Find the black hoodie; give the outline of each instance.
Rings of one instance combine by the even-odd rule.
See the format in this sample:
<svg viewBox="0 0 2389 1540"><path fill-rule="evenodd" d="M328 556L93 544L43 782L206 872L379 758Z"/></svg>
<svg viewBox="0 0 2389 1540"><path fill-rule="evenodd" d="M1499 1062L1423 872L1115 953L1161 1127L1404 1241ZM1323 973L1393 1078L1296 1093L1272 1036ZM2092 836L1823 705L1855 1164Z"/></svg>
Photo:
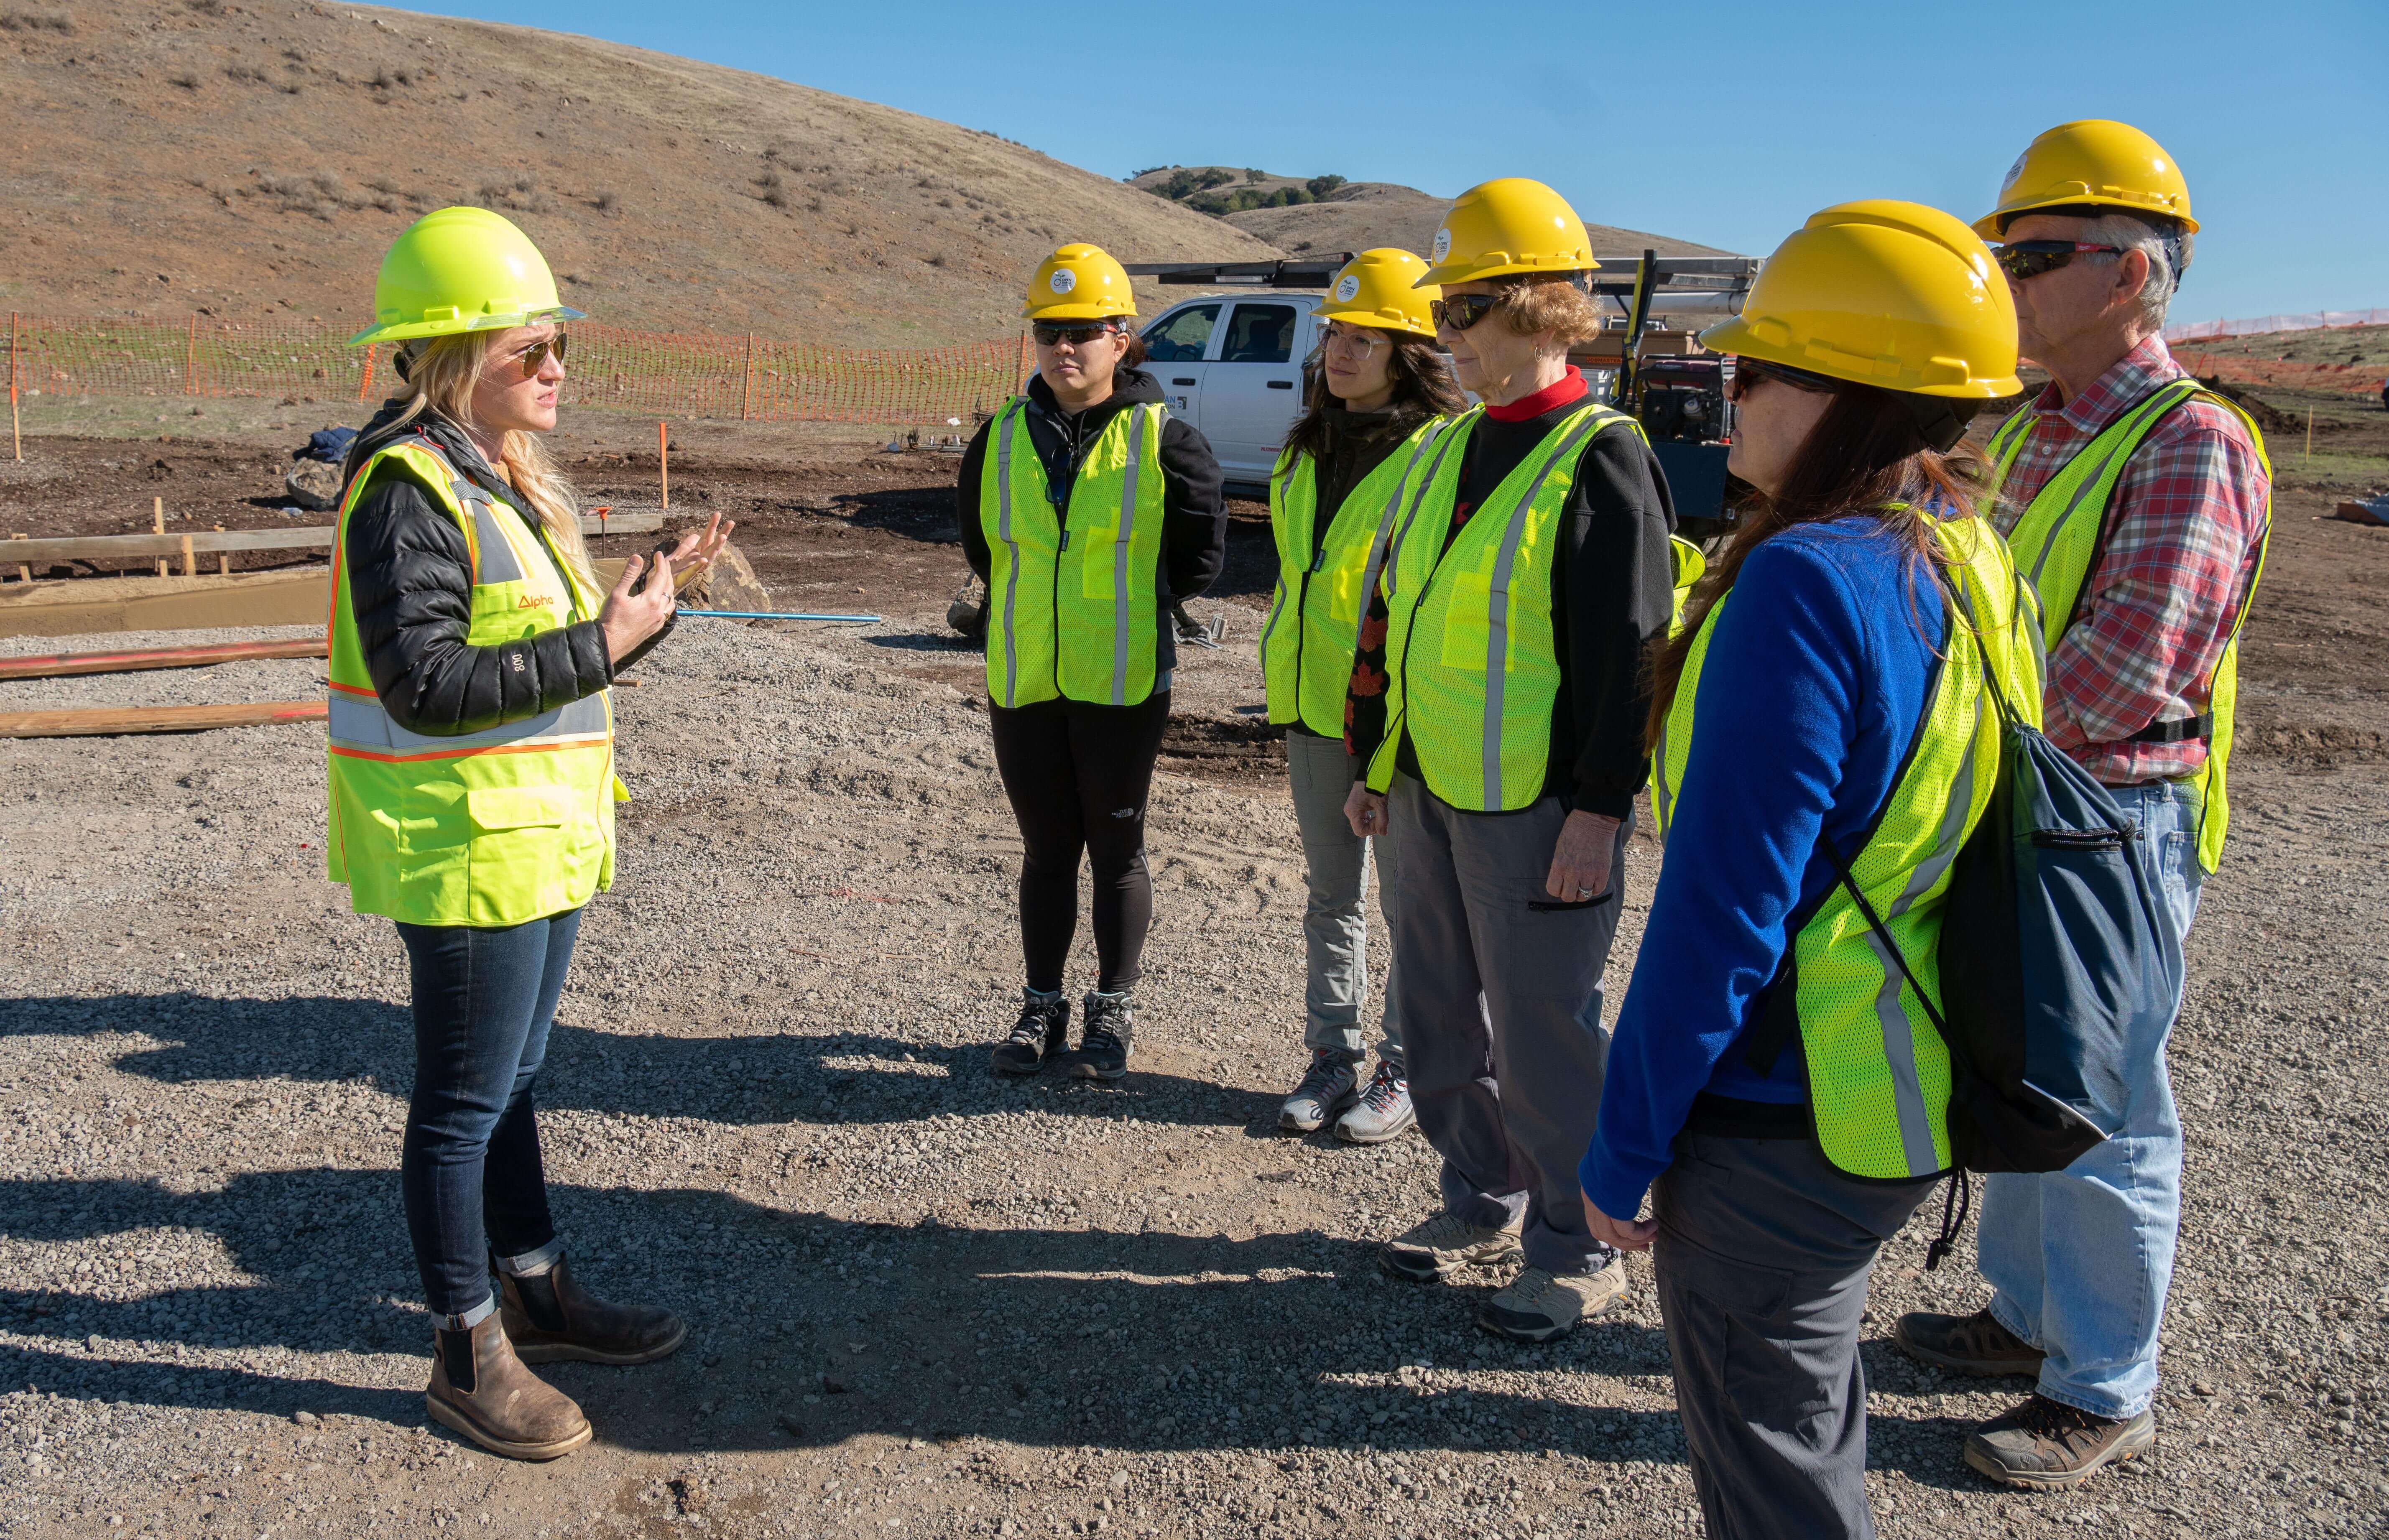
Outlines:
<svg viewBox="0 0 2389 1540"><path fill-rule="evenodd" d="M358 639L378 697L396 723L413 732L442 736L474 732L543 713L607 687L614 674L600 624L592 617L517 641L485 646L468 645L472 574L469 550L459 526L409 474L388 465L377 469L346 521L342 552ZM492 471L461 429L428 409L402 425L402 401L387 401L351 446L342 472L344 485L375 452L402 438L419 436L471 483L516 509L535 531L540 517ZM660 632L620 665L626 668L664 634Z"/></svg>
<svg viewBox="0 0 2389 1540"><path fill-rule="evenodd" d="M1201 594L1217 578L1224 563L1226 527L1221 472L1206 439L1192 425L1173 416L1166 419L1157 452L1164 477L1163 544L1159 558L1156 651L1156 671L1165 674L1175 666L1175 630L1169 612L1174 603ZM1116 375L1114 392L1103 401L1072 414L1062 410L1041 375L1031 378L1026 426L1057 503L1056 515L1067 527L1068 495L1085 454L1112 418L1130 406L1164 401L1155 377L1140 369L1123 368ZM970 567L983 580L990 579L991 557L979 510L979 494L990 423L983 425L965 453L956 490L960 534Z"/></svg>

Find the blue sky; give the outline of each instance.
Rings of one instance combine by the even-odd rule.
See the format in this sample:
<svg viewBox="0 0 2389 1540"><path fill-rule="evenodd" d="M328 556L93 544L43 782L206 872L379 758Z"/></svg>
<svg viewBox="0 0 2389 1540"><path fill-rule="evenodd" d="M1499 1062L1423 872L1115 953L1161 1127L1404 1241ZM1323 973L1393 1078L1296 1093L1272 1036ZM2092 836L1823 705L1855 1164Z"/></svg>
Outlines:
<svg viewBox="0 0 2389 1540"><path fill-rule="evenodd" d="M413 8L572 32L746 69L993 132L1109 177L1164 163L1223 163L1411 184L1445 196L1492 175L1528 174L1558 186L1587 218L1762 254L1816 209L1855 197L1908 197L1970 217L1987 209L2001 174L2036 132L2073 117L2117 117L2152 132L2185 169L2203 231L2175 322L2294 311L2389 307L2389 5L2380 0L2143 4L1761 4L1719 0L1697 7L1212 4L635 4L623 0L482 0ZM1673 19L1695 7L1706 26Z"/></svg>

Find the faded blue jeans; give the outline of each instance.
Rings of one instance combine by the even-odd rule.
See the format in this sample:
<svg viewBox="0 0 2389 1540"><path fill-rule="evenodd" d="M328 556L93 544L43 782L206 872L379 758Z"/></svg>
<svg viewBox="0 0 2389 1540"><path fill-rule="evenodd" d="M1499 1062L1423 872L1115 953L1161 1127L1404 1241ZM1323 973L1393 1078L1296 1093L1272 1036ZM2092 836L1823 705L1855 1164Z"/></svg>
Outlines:
<svg viewBox="0 0 2389 1540"><path fill-rule="evenodd" d="M2182 1134L2165 1061L2173 1018L2141 1048L2121 1131L2057 1174L1987 1176L1978 1238L1979 1270L1996 1290L1989 1310L2005 1328L2046 1354L2037 1387L2041 1395L2097 1416L2128 1419L2149 1407L2156 1386L2159 1331L2174 1259L2180 1207ZM2110 791L2152 848L2167 912L2186 941L2204 878L2197 858L2201 793L2188 781L2161 781Z"/></svg>

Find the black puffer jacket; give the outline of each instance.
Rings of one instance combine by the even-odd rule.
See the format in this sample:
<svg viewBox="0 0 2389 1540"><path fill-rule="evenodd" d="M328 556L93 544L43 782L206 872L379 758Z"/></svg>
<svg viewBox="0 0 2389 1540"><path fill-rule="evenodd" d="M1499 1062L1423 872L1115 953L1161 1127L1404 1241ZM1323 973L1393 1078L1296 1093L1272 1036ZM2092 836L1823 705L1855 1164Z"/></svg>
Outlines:
<svg viewBox="0 0 2389 1540"><path fill-rule="evenodd" d="M409 474L387 465L377 469L348 518L343 549L354 620L366 664L381 703L402 728L431 736L467 733L542 714L607 687L613 676L601 627L592 617L523 640L489 646L469 645L471 557L462 530ZM417 434L474 484L516 509L535 531L540 520L453 423L429 411L399 425L400 402L387 403L351 447L343 480L380 449L404 437Z"/></svg>

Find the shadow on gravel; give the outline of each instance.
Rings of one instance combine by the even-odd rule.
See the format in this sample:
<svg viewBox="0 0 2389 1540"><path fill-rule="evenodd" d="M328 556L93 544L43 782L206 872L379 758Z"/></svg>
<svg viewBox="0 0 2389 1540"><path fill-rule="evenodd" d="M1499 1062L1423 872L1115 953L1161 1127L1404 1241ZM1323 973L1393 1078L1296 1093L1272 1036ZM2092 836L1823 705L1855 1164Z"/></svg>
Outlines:
<svg viewBox="0 0 2389 1540"><path fill-rule="evenodd" d="M862 1434L1172 1450L1319 1445L1394 1449L1561 1449L1597 1458L1680 1459L1674 1416L1562 1403L1527 1393L1399 1383L1424 1334L1439 1364L1645 1375L1666 1372L1661 1334L1633 1322L1595 1323L1551 1347L1527 1350L1478 1335L1468 1317L1486 1286L1420 1287L1385 1278L1371 1243L1304 1230L1234 1241L1171 1233L873 1225L769 1208L712 1190L594 1189L557 1183L553 1199L580 1271L601 1292L670 1305L692 1321L689 1345L665 1363L632 1369L567 1364L543 1370L585 1406L606 1441L631 1449L677 1453L830 1445ZM393 1172L322 1168L237 1176L221 1191L185 1195L127 1180L0 1183L0 1232L27 1242L125 1240L117 1254L140 1255L143 1231L175 1227L211 1233L252 1282L124 1302L69 1292L0 1294L0 1324L20 1336L82 1344L95 1357L19 1346L0 1349L0 1381L79 1398L287 1413L339 1411L411 1425L421 1418L418 1394L172 1361L174 1344L424 1355L428 1323L394 1279L404 1257L403 1222Z"/></svg>
<svg viewBox="0 0 2389 1540"><path fill-rule="evenodd" d="M847 1125L905 1122L941 1113L966 1115L1015 1112L1029 1101L1052 1114L1205 1126L1247 1126L1276 1104L1267 1094L1143 1070L1102 1088L1051 1075L1018 1081L993 1075L983 1045L921 1044L880 1034L771 1034L729 1037L637 1037L594 1031L559 1021L553 1031L538 1095L544 1106L751 1126L796 1122ZM13 1000L0 1033L15 1037L138 1033L161 1042L118 1054L112 1067L167 1084L271 1077L327 1083L363 1080L403 1100L414 1076L412 1029L406 1007L384 1001L325 997L255 999L172 994L34 998Z"/></svg>
<svg viewBox="0 0 2389 1540"><path fill-rule="evenodd" d="M896 488L835 495L829 502L832 514L857 526L926 543L960 546L954 490L951 484L919 488ZM958 473L961 460L958 455L952 460Z"/></svg>

